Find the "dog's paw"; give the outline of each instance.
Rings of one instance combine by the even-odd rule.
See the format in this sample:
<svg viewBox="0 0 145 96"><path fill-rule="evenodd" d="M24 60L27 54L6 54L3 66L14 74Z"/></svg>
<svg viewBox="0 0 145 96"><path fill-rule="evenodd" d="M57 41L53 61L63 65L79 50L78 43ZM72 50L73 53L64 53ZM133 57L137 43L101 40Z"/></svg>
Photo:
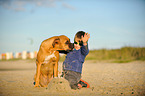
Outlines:
<svg viewBox="0 0 145 96"><path fill-rule="evenodd" d="M37 88L41 87L39 85L35 85L34 88L39 87Z"/></svg>

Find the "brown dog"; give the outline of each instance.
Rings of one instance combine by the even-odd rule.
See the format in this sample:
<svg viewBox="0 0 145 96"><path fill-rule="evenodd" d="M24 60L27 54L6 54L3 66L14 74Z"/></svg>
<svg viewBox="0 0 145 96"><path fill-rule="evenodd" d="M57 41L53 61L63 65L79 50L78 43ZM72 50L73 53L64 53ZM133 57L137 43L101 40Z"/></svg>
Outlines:
<svg viewBox="0 0 145 96"><path fill-rule="evenodd" d="M34 78L35 80L35 87L39 87L39 86L43 87L47 87L48 83L52 80L53 76L56 77L58 77L58 67L59 55L59 51L57 50L71 50L72 48L72 44L70 43L70 39L66 36L62 35L60 36L55 36L47 39L42 42L41 44L37 55L36 64L37 65L36 74Z"/></svg>

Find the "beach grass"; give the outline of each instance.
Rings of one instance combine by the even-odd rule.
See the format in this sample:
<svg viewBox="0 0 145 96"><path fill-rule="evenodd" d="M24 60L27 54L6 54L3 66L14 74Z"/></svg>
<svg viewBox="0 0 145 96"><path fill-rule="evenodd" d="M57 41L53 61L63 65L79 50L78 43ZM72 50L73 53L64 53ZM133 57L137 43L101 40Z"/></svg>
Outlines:
<svg viewBox="0 0 145 96"><path fill-rule="evenodd" d="M136 60L143 60L144 62L145 58L145 48L137 47L123 47L119 49L106 49L90 50L90 51L86 59L87 60L113 60L113 62L118 63L125 63L130 62Z"/></svg>

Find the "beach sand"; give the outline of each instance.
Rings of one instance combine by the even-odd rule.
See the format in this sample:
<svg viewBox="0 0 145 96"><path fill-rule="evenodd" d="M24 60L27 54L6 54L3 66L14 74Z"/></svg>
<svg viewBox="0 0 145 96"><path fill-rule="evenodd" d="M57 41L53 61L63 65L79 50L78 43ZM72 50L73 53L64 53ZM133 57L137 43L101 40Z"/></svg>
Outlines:
<svg viewBox="0 0 145 96"><path fill-rule="evenodd" d="M71 90L70 87L68 83L65 79L61 78L56 78L52 80L49 84L47 88L41 88L43 87L38 88L34 88L33 82L34 82L33 78L36 71L36 65L34 61L32 60L18 60L14 61L0 61L0 96L75 96L107 96L105 95L112 96L141 96L145 96L145 61L136 61L128 63L112 63L106 62L90 61L86 61L84 64L83 68L82 79L86 81L90 84L90 88L83 88L79 90ZM59 62L59 64L63 64L61 63Z"/></svg>

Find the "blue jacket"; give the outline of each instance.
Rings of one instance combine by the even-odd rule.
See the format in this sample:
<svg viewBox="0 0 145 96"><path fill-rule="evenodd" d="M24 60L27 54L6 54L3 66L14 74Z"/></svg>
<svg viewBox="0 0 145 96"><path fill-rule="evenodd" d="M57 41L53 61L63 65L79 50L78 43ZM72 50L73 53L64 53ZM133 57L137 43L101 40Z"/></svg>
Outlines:
<svg viewBox="0 0 145 96"><path fill-rule="evenodd" d="M83 46L78 50L74 50L68 53L67 54L65 61L63 63L63 69L65 70L69 70L77 72L82 73L82 69L85 58L89 52L88 45L84 46Z"/></svg>

